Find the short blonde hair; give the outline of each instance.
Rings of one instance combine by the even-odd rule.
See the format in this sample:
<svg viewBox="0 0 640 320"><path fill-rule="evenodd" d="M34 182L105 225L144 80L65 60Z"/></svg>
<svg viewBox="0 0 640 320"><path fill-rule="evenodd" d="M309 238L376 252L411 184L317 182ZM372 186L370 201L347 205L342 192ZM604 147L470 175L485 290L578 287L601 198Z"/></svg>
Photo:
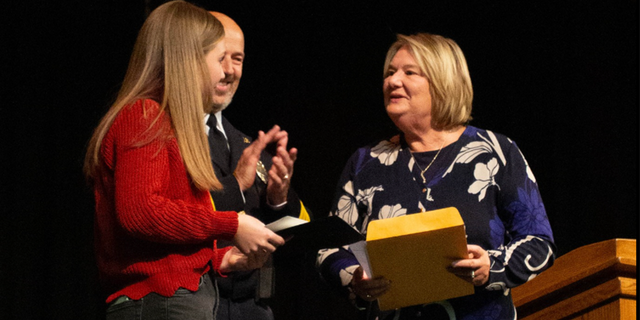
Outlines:
<svg viewBox="0 0 640 320"><path fill-rule="evenodd" d="M419 33L414 35L398 35L396 41L392 44L387 53L384 66L384 77L387 76L391 60L401 48L406 48L416 60L420 69L426 76L430 85L430 93L432 97L432 126L437 129L446 130L461 125L466 125L472 119L471 115L473 95L473 89L465 57L461 50L455 41L441 36L425 33Z"/></svg>
<svg viewBox="0 0 640 320"><path fill-rule="evenodd" d="M222 188L212 168L208 142L204 131L203 114L211 111L214 86L211 80L205 57L224 37L224 28L216 18L205 10L192 4L179 0L165 3L154 10L145 21L138 35L125 77L115 101L96 129L89 143L84 167L85 175L90 179L95 178L100 165L100 144L120 110L140 99L151 99L160 103L162 111L169 114L174 133L186 168L195 186L200 189L212 190ZM163 133L151 133L150 137L157 137ZM149 143L147 138L137 144Z"/></svg>

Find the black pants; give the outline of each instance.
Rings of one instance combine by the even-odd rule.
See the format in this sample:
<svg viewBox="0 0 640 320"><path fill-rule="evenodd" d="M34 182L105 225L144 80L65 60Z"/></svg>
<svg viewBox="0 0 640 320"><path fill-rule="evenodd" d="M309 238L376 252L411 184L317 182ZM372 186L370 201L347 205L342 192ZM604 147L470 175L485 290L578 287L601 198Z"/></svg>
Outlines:
<svg viewBox="0 0 640 320"><path fill-rule="evenodd" d="M253 298L234 300L221 297L216 319L217 320L273 320L274 318L272 311L266 304L260 301L257 301Z"/></svg>

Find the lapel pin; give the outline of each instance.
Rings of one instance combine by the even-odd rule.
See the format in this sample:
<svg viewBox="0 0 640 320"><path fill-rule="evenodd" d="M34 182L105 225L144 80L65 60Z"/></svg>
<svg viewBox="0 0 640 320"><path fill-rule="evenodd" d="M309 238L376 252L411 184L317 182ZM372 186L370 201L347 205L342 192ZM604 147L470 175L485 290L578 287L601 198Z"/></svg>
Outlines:
<svg viewBox="0 0 640 320"><path fill-rule="evenodd" d="M268 177L267 175L267 171L262 161L258 161L257 163L257 167L256 172L259 178L266 184L267 182Z"/></svg>

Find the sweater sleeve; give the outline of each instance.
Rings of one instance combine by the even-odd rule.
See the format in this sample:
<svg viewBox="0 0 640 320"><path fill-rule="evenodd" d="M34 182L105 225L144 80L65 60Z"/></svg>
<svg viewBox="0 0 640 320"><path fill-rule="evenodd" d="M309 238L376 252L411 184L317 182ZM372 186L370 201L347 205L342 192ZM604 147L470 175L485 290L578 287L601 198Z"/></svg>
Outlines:
<svg viewBox="0 0 640 320"><path fill-rule="evenodd" d="M513 141L504 144L506 158L505 173L500 182L500 188L498 206L498 214L506 230L506 245L501 246L496 250L488 250L491 261L490 277L486 289L491 290L506 290L524 283L550 267L554 263L555 253L555 247L551 227L538 188L535 178L524 157Z"/></svg>
<svg viewBox="0 0 640 320"><path fill-rule="evenodd" d="M337 288L346 287L350 282L353 276L353 272L359 265L359 263L347 245L340 248L323 249L319 251L316 261L316 265L323 278L331 285ZM340 177L338 184L334 202L331 210L330 215L337 215L359 231L362 224L359 218L360 214L353 189L353 177L355 174L355 166L357 159L357 154L356 152L347 163ZM366 212L361 213L366 215Z"/></svg>
<svg viewBox="0 0 640 320"><path fill-rule="evenodd" d="M218 274L222 275L221 269L221 265L225 255L231 248L230 245L229 247L219 248L214 251L214 256L212 260L211 259L212 263L213 271ZM214 243L214 247L217 247L217 244Z"/></svg>
<svg viewBox="0 0 640 320"><path fill-rule="evenodd" d="M138 102L131 107L123 109L111 128L105 145L112 144L113 155L106 154L104 159L112 159L110 166L113 171L115 187L115 208L118 221L125 231L133 236L154 242L171 243L196 243L216 238L230 239L234 236L238 225L237 214L233 212L214 211L209 196L208 192L196 189L190 181L182 160L176 140L172 135L169 118L159 112L159 106L154 102Z"/></svg>

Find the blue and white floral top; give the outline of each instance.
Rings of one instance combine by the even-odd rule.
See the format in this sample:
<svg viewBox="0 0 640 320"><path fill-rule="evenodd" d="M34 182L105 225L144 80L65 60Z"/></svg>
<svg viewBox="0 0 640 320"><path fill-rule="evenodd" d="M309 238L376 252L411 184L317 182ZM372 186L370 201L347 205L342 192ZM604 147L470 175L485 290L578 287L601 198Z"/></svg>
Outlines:
<svg viewBox="0 0 640 320"><path fill-rule="evenodd" d="M348 161L341 176L331 215L337 215L365 235L369 221L455 206L465 223L468 243L478 245L487 250L491 260L490 279L484 287L476 287L475 294L442 302L449 310L453 309L457 319L517 319L510 293L510 289L531 279L554 263L554 246L552 232L535 178L523 155L514 142L505 136L468 125L458 141L444 148L439 152L412 153L400 135L357 150ZM323 277L335 286L345 286L351 281L351 274L358 264L352 253L346 247L319 251L318 262ZM436 158L422 177L421 173L432 161Z"/></svg>

